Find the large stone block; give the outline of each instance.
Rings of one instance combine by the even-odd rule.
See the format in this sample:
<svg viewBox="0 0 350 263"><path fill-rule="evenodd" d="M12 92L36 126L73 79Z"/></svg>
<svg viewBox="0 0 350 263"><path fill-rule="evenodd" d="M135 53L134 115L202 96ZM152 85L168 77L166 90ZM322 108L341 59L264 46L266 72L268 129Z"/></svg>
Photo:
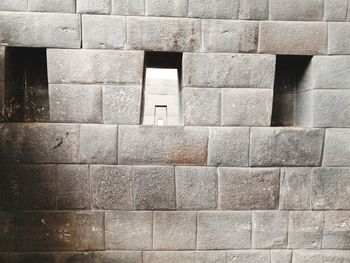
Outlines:
<svg viewBox="0 0 350 263"><path fill-rule="evenodd" d="M350 158L349 160L350 152L350 129L327 129L326 132L324 151L323 160L323 166L350 166Z"/></svg>
<svg viewBox="0 0 350 263"><path fill-rule="evenodd" d="M239 17L240 20L245 20L243 19L250 20L267 20L269 17L269 0L240 0Z"/></svg>
<svg viewBox="0 0 350 263"><path fill-rule="evenodd" d="M136 251L95 251L93 255L93 262L96 263L142 263L142 252Z"/></svg>
<svg viewBox="0 0 350 263"><path fill-rule="evenodd" d="M106 249L129 250L148 250L152 249L152 212L128 212L106 211L105 218L106 226L105 239Z"/></svg>
<svg viewBox="0 0 350 263"><path fill-rule="evenodd" d="M260 22L259 47L259 52L264 53L298 55L306 55L327 54L327 23L305 22L266 22ZM306 3L307 1L302 1Z"/></svg>
<svg viewBox="0 0 350 263"><path fill-rule="evenodd" d="M322 262L327 263L344 263L349 261L350 259L350 251L348 250L323 250L319 251L315 250L295 250L293 253L293 263L318 263Z"/></svg>
<svg viewBox="0 0 350 263"><path fill-rule="evenodd" d="M112 0L112 14L115 15L144 15L145 5L144 0Z"/></svg>
<svg viewBox="0 0 350 263"><path fill-rule="evenodd" d="M111 0L75 0L78 2L76 3L77 9L77 13L82 13L101 14L109 14L111 11Z"/></svg>
<svg viewBox="0 0 350 263"><path fill-rule="evenodd" d="M27 11L27 0L2 0L0 3L0 10L3 11Z"/></svg>
<svg viewBox="0 0 350 263"><path fill-rule="evenodd" d="M127 17L127 47L130 49L151 50L156 51L176 51L180 52L189 51L199 51L201 47L201 27L200 20L194 19L172 18L146 17Z"/></svg>
<svg viewBox="0 0 350 263"><path fill-rule="evenodd" d="M238 262L251 263L257 263L270 262L270 255L269 251L265 251L261 250L260 251L256 250L238 250L234 251L227 251L227 263L234 263Z"/></svg>
<svg viewBox="0 0 350 263"><path fill-rule="evenodd" d="M344 23L338 22L340 23L329 23L328 40L329 38L328 54L334 55L337 54L350 54L350 47L349 49L350 41L350 36L349 29L350 31L350 26L348 23Z"/></svg>
<svg viewBox="0 0 350 263"><path fill-rule="evenodd" d="M210 249L236 249L251 248L251 212L198 212L197 231L197 248L201 250Z"/></svg>
<svg viewBox="0 0 350 263"><path fill-rule="evenodd" d="M75 0L52 0L48 1L44 0L28 0L28 11L33 12L52 12L56 13L60 12L65 13L75 13Z"/></svg>
<svg viewBox="0 0 350 263"><path fill-rule="evenodd" d="M276 60L275 56L269 55L240 54L218 53L214 54L198 53L185 53L183 56L183 85L187 87L223 87L246 88L261 88L272 89L275 75L275 64Z"/></svg>
<svg viewBox="0 0 350 263"><path fill-rule="evenodd" d="M279 170L274 168L270 169L258 168L259 169L241 168L218 168L219 178L219 208L226 210L272 209L276 209L278 207L279 195Z"/></svg>
<svg viewBox="0 0 350 263"><path fill-rule="evenodd" d="M146 2L145 7L146 5L146 15L154 16L181 17L185 17L187 16L188 6L188 0L167 0L163 1L155 0L145 0Z"/></svg>
<svg viewBox="0 0 350 263"><path fill-rule="evenodd" d="M163 262L172 263L186 262L197 263L226 263L226 251L182 251L166 252L156 251L154 252L143 252L143 262L146 263L165 263Z"/></svg>
<svg viewBox="0 0 350 263"><path fill-rule="evenodd" d="M80 20L79 15L74 14L32 13L10 12L0 12L0 26L1 30L0 35L0 44L3 45L17 46L38 47L76 48L80 48L81 37L80 32Z"/></svg>
<svg viewBox="0 0 350 263"><path fill-rule="evenodd" d="M144 52L140 51L128 51L106 50L66 50L50 49L47 50L48 74L49 83L107 83L130 84L142 84Z"/></svg>
<svg viewBox="0 0 350 263"><path fill-rule="evenodd" d="M119 126L118 157L120 164L152 164L205 165L207 157L208 131L208 128L186 127L147 126Z"/></svg>
<svg viewBox="0 0 350 263"><path fill-rule="evenodd" d="M293 251L291 250L272 250L271 253L271 263L292 263L292 255Z"/></svg>
<svg viewBox="0 0 350 263"><path fill-rule="evenodd" d="M205 52L234 52L238 53L240 52L245 53L252 52L256 52L258 43L258 30L259 26L258 22L239 21L223 20L212 20L202 20L203 48Z"/></svg>
<svg viewBox="0 0 350 263"><path fill-rule="evenodd" d="M326 211L324 217L324 228L323 233L322 248L328 249L332 248L337 249L350 249L350 211Z"/></svg>
<svg viewBox="0 0 350 263"><path fill-rule="evenodd" d="M188 14L190 17L209 18L213 18L234 19L238 19L239 7L239 0L189 0L188 9Z"/></svg>
<svg viewBox="0 0 350 263"><path fill-rule="evenodd" d="M15 217L14 213L2 211L0 211L0 250L1 252L8 251L13 251L15 248ZM1 260L1 255L0 257L0 262ZM3 261L1 262L5 262L7 261Z"/></svg>
<svg viewBox="0 0 350 263"><path fill-rule="evenodd" d="M250 162L250 166L319 166L321 162L321 158L324 136L324 129L292 128L251 128Z"/></svg>
<svg viewBox="0 0 350 263"><path fill-rule="evenodd" d="M341 22L341 21L345 22L347 20L347 16L348 0L325 0L324 7L324 16L325 21L337 21Z"/></svg>

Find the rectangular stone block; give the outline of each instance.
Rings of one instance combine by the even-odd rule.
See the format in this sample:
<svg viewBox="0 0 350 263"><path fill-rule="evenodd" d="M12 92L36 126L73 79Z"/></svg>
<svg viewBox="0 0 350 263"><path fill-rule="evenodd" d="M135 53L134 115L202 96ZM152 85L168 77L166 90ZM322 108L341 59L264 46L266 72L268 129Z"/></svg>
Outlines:
<svg viewBox="0 0 350 263"><path fill-rule="evenodd" d="M93 255L93 262L96 263L142 263L142 252L134 251L95 251Z"/></svg>
<svg viewBox="0 0 350 263"><path fill-rule="evenodd" d="M271 22L265 21L260 23L259 40L259 52L262 53L278 54L301 55L308 55L327 54L327 23L303 22ZM292 1L289 3L293 3L296 1ZM302 1L306 3L309 1ZM283 1L284 5L285 1Z"/></svg>
<svg viewBox="0 0 350 263"><path fill-rule="evenodd" d="M268 169L262 168L255 169L245 168L218 168L219 180L218 178L219 190L219 208L225 210L251 210L256 209L261 210L275 209L278 207L279 195L279 169L275 168Z"/></svg>
<svg viewBox="0 0 350 263"><path fill-rule="evenodd" d="M191 167L179 166L175 167L176 185L176 201L178 210L215 210L217 207L217 173L215 167Z"/></svg>
<svg viewBox="0 0 350 263"><path fill-rule="evenodd" d="M47 253L44 255L53 255L57 263L72 262L91 263L92 263L92 252L70 252L56 253L52 252L54 253ZM39 262L37 261L33 260L35 261L33 262Z"/></svg>
<svg viewBox="0 0 350 263"><path fill-rule="evenodd" d="M75 0L78 2L76 3L77 9L77 13L81 13L100 14L109 14L111 11L111 0Z"/></svg>
<svg viewBox="0 0 350 263"><path fill-rule="evenodd" d="M7 251L11 251L15 250L15 217L14 213L10 212L0 211L0 251L2 252ZM1 256L2 253L0 253L0 261L3 262L7 262L5 261L1 261L2 257Z"/></svg>
<svg viewBox="0 0 350 263"><path fill-rule="evenodd" d="M347 18L348 0L325 0L324 7L324 17L325 21L335 21L344 22L348 19Z"/></svg>
<svg viewBox="0 0 350 263"><path fill-rule="evenodd" d="M248 154L249 152L249 139L250 135L249 128L243 127L242 128L238 127L230 128L232 127L222 127L218 128L210 128L209 131L208 159L208 165L221 166L248 166L249 160Z"/></svg>
<svg viewBox="0 0 350 263"><path fill-rule="evenodd" d="M146 5L146 15L153 16L158 16L177 17L185 17L187 16L188 6L188 0L167 0L163 1L153 0L145 0L146 2L145 7Z"/></svg>
<svg viewBox="0 0 350 263"><path fill-rule="evenodd" d="M206 53L185 53L183 56L183 86L188 87L222 87L245 88L261 88L272 89L275 75L275 65L276 61L275 56L269 55L240 54L218 53L204 54Z"/></svg>
<svg viewBox="0 0 350 263"><path fill-rule="evenodd" d="M64 13L75 13L75 0L49 0L51 1L43 0L28 0L28 11L33 12L43 12Z"/></svg>
<svg viewBox="0 0 350 263"><path fill-rule="evenodd" d="M145 5L144 0L112 0L112 14L115 15L140 15L144 15L144 13Z"/></svg>
<svg viewBox="0 0 350 263"><path fill-rule="evenodd" d="M92 201L92 206L96 209L105 209L128 210L133 210L132 182L132 170L131 166L90 166L90 178Z"/></svg>
<svg viewBox="0 0 350 263"><path fill-rule="evenodd" d="M24 252L20 252L18 253L10 253L8 256L8 260L10 261L4 261L6 262L10 262L10 263L14 262L16 263L20 262L37 263L37 262L44 263L56 263L56 258L54 253L48 253L50 252L42 253L36 253Z"/></svg>
<svg viewBox="0 0 350 263"><path fill-rule="evenodd" d="M342 167L350 166L350 159L348 158L350 155L350 129L326 129L325 142L323 160L322 166L338 166Z"/></svg>
<svg viewBox="0 0 350 263"><path fill-rule="evenodd" d="M34 13L8 12L0 12L0 28L2 29L0 33L0 44L3 45L16 46L39 47L75 48L80 48L81 37L80 32L80 20L79 15L74 14Z"/></svg>
<svg viewBox="0 0 350 263"><path fill-rule="evenodd" d="M238 19L239 7L239 0L189 0L188 7L188 14L190 17L209 18L235 19Z"/></svg>
<svg viewBox="0 0 350 263"><path fill-rule="evenodd" d="M240 0L239 17L240 20L268 20L269 16L269 0Z"/></svg>
<svg viewBox="0 0 350 263"><path fill-rule="evenodd" d="M250 166L320 166L324 135L324 129L296 128L264 128L251 128L250 162Z"/></svg>
<svg viewBox="0 0 350 263"><path fill-rule="evenodd" d="M2 0L0 3L0 10L3 11L27 11L27 0Z"/></svg>
<svg viewBox="0 0 350 263"><path fill-rule="evenodd" d="M349 31L350 29L350 25L346 23L343 23L339 22L337 23L329 23L328 36L329 41L328 48L328 54L333 55L342 54L346 55L350 54L350 46L349 48L350 40L350 35Z"/></svg>
<svg viewBox="0 0 350 263"><path fill-rule="evenodd" d="M192 51L200 51L201 45L201 27L200 20L196 19L174 18L146 17L127 17L127 45L128 49L150 50L155 51L175 51L179 52Z"/></svg>
<svg viewBox="0 0 350 263"><path fill-rule="evenodd" d="M292 257L293 251L291 250L272 250L271 253L271 263L292 263Z"/></svg>
<svg viewBox="0 0 350 263"><path fill-rule="evenodd" d="M258 39L258 31L259 26L258 22L239 21L223 20L214 20L202 20L203 47L203 51L208 52L225 52L240 53L238 52L247 53L253 53L257 51Z"/></svg>
<svg viewBox="0 0 350 263"><path fill-rule="evenodd" d="M142 84L144 52L142 51L128 51L106 50L66 50L50 49L47 50L48 74L49 83L107 83L130 84Z"/></svg>
<svg viewBox="0 0 350 263"><path fill-rule="evenodd" d="M346 262L350 260L350 251L348 250L323 250L319 251L315 250L297 250L293 252L293 263L318 263L322 262L331 263L341 263Z"/></svg>
<svg viewBox="0 0 350 263"><path fill-rule="evenodd" d="M155 164L200 165L205 165L207 158L208 132L208 128L196 127L177 127L155 126L119 126L118 157L120 164Z"/></svg>
<svg viewBox="0 0 350 263"><path fill-rule="evenodd" d="M79 162L82 163L110 164L116 164L117 160L117 126L115 125L84 124L82 124L80 128L80 139L79 158Z"/></svg>
<svg viewBox="0 0 350 263"><path fill-rule="evenodd" d="M270 255L269 251L265 251L261 250L262 251L254 250L237 250L235 251L227 251L227 263L231 263L242 262L247 263L270 262Z"/></svg>
<svg viewBox="0 0 350 263"><path fill-rule="evenodd" d="M203 250L222 249L238 249L251 248L251 242L250 238L251 234L251 212L198 212L197 225L197 249Z"/></svg>
<svg viewBox="0 0 350 263"><path fill-rule="evenodd" d="M152 212L130 212L106 211L105 218L106 226L105 239L106 249L129 250L152 250L152 225L153 219Z"/></svg>
<svg viewBox="0 0 350 263"><path fill-rule="evenodd" d="M147 252L143 252L143 262L146 263L165 263L163 262L172 263L186 262L197 263L226 263L226 251L177 251L169 252L155 251L149 252L145 251Z"/></svg>
<svg viewBox="0 0 350 263"><path fill-rule="evenodd" d="M222 125L227 126L270 126L271 122L273 99L273 90L269 89L222 89Z"/></svg>
<svg viewBox="0 0 350 263"><path fill-rule="evenodd" d="M334 249L350 249L350 211L326 211L324 217L324 226L323 235L322 248L329 249L333 248Z"/></svg>

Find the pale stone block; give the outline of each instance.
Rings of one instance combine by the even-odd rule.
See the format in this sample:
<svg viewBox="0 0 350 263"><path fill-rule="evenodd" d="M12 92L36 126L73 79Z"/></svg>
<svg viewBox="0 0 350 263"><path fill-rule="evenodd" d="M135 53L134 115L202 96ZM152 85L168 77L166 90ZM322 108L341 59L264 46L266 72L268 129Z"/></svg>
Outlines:
<svg viewBox="0 0 350 263"><path fill-rule="evenodd" d="M329 249L331 248L336 249L350 249L350 211L326 211L325 214L324 224L323 237L322 248Z"/></svg>
<svg viewBox="0 0 350 263"><path fill-rule="evenodd" d="M146 2L146 15L155 16L181 17L185 17L187 16L188 4L188 0L145 0Z"/></svg>
<svg viewBox="0 0 350 263"><path fill-rule="evenodd" d="M347 20L347 16L348 0L325 0L324 6L325 12L325 21L335 21L344 22Z"/></svg>
<svg viewBox="0 0 350 263"><path fill-rule="evenodd" d="M3 11L27 11L27 0L2 0L0 3L0 10Z"/></svg>
<svg viewBox="0 0 350 263"><path fill-rule="evenodd" d="M77 2L76 7L77 5L77 13L81 13L100 14L109 14L111 11L111 0L76 0Z"/></svg>
<svg viewBox="0 0 350 263"><path fill-rule="evenodd" d="M293 253L293 263L344 263L349 261L350 259L350 251L348 250L315 250L295 250Z"/></svg>
<svg viewBox="0 0 350 263"><path fill-rule="evenodd" d="M328 47L328 54L332 55L336 55L340 54L349 55L350 53L350 25L347 23L343 23L339 22L337 23L329 23L328 30L328 38L329 42Z"/></svg>
<svg viewBox="0 0 350 263"><path fill-rule="evenodd" d="M270 262L270 255L269 251L265 251L261 250L262 251L254 250L245 250L239 251L241 250L237 250L235 251L227 251L227 263L234 263L238 262L251 263L260 263Z"/></svg>
<svg viewBox="0 0 350 263"><path fill-rule="evenodd" d="M202 263L226 263L226 251L183 251L163 252L157 251L153 252L149 252L145 251L143 254L143 262L146 263L177 263L181 262Z"/></svg>
<svg viewBox="0 0 350 263"><path fill-rule="evenodd" d="M57 12L64 13L75 13L75 0L52 0L48 1L46 0L28 0L28 11L33 12L50 12L59 13Z"/></svg>
<svg viewBox="0 0 350 263"><path fill-rule="evenodd" d="M93 262L96 263L142 263L142 252L136 251L94 251L93 256Z"/></svg>
<svg viewBox="0 0 350 263"><path fill-rule="evenodd" d="M272 250L271 253L271 263L292 263L292 255L293 251L291 250Z"/></svg>
<svg viewBox="0 0 350 263"><path fill-rule="evenodd" d="M240 4L239 19L242 20L267 20L269 17L269 0L240 0Z"/></svg>
<svg viewBox="0 0 350 263"><path fill-rule="evenodd" d="M322 166L338 166L343 167L350 166L350 129L326 129L326 133L324 150L323 161Z"/></svg>
<svg viewBox="0 0 350 263"><path fill-rule="evenodd" d="M236 19L238 19L239 7L239 0L189 0L188 7L188 13L189 17L210 18Z"/></svg>
<svg viewBox="0 0 350 263"><path fill-rule="evenodd" d="M144 13L145 5L144 0L112 0L112 14L119 15L144 15Z"/></svg>

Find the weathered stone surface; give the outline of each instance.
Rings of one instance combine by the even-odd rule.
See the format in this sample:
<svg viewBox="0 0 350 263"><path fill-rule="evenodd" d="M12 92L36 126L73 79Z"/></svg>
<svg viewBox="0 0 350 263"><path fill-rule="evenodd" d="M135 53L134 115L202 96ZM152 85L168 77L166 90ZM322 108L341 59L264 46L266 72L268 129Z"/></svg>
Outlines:
<svg viewBox="0 0 350 263"><path fill-rule="evenodd" d="M120 49L125 47L126 42L125 21L125 17L118 16L90 15L82 15L82 32L83 48L92 48L115 49Z"/></svg>
<svg viewBox="0 0 350 263"><path fill-rule="evenodd" d="M271 263L292 263L292 255L293 251L291 250L272 250L271 253Z"/></svg>
<svg viewBox="0 0 350 263"><path fill-rule="evenodd" d="M176 201L178 210L192 210L217 209L217 175L216 168L212 167L175 167L176 185Z"/></svg>
<svg viewBox="0 0 350 263"><path fill-rule="evenodd" d="M324 228L323 233L322 248L350 249L350 211L326 211L324 217Z"/></svg>
<svg viewBox="0 0 350 263"><path fill-rule="evenodd" d="M350 32L349 34L350 26L346 23L342 23L338 22L340 23L329 23L329 31L328 36L329 40L328 53L332 55L335 54L350 54L350 50L349 46L350 42Z"/></svg>
<svg viewBox="0 0 350 263"><path fill-rule="evenodd" d="M20 263L56 263L56 258L54 253L26 253L20 252L22 253L12 253L8 255L9 262Z"/></svg>
<svg viewBox="0 0 350 263"><path fill-rule="evenodd" d="M249 158L248 159L249 145L249 128L227 127L223 127L219 128L210 128L209 131L208 161L208 165L221 166L248 166Z"/></svg>
<svg viewBox="0 0 350 263"><path fill-rule="evenodd" d="M252 251L246 250L241 250L243 251L236 250L238 251L227 251L227 263L234 263L238 262L251 263L257 263L270 262L270 253L267 251L258 251L250 250Z"/></svg>
<svg viewBox="0 0 350 263"><path fill-rule="evenodd" d="M183 251L165 252L161 252L157 251L155 252L143 252L143 262L146 263L165 263L163 262L172 263L186 262L197 263L226 263L226 251L215 251L211 252L207 251Z"/></svg>
<svg viewBox="0 0 350 263"><path fill-rule="evenodd" d="M288 248L292 248L295 249L299 248L306 249L308 248L313 249L321 249L322 239L323 225L324 213L322 212L309 211L301 212L289 212L289 225L288 244Z"/></svg>
<svg viewBox="0 0 350 263"><path fill-rule="evenodd" d="M327 23L305 22L269 22L265 21L260 23L259 44L259 52L262 53L282 54L299 55L306 55L327 54ZM302 1L306 3L307 1Z"/></svg>
<svg viewBox="0 0 350 263"><path fill-rule="evenodd" d="M155 250L185 250L196 249L196 212L155 212L154 215L153 246Z"/></svg>
<svg viewBox="0 0 350 263"><path fill-rule="evenodd" d="M269 0L258 0L260 1L254 0L240 0L239 17L240 20L245 20L243 19L250 20L267 20L269 16Z"/></svg>
<svg viewBox="0 0 350 263"><path fill-rule="evenodd" d="M93 262L96 263L142 263L142 252L134 251L95 251L93 257Z"/></svg>
<svg viewBox="0 0 350 263"><path fill-rule="evenodd" d="M174 167L166 166L163 167L159 166L135 166L134 169L133 188L135 200L135 210L173 210L176 208L175 195L175 182Z"/></svg>
<svg viewBox="0 0 350 263"><path fill-rule="evenodd" d="M148 17L127 17L127 47L130 49L134 49L158 51L176 51L180 52L189 51L199 51L201 46L200 34L201 28L200 20L194 19L172 18Z"/></svg>
<svg viewBox="0 0 350 263"><path fill-rule="evenodd" d="M111 0L75 0L78 2L76 3L77 9L77 13L82 13L101 14L109 14L111 11Z"/></svg>
<svg viewBox="0 0 350 263"><path fill-rule="evenodd" d="M79 48L81 39L80 32L80 22L79 15L74 14L32 13L10 12L0 12L0 26L1 30L0 35L0 45L37 47L48 47L71 48Z"/></svg>
<svg viewBox="0 0 350 263"><path fill-rule="evenodd" d="M102 122L102 112L101 108L102 98L101 86L89 85L56 85L52 84L49 86L50 108L50 120L53 122L93 122L98 123Z"/></svg>
<svg viewBox="0 0 350 263"><path fill-rule="evenodd" d="M184 88L181 93L182 98L183 102L182 102L184 114L184 124L191 126L203 126L208 125L219 126L221 122L221 90L217 89L188 88Z"/></svg>
<svg viewBox="0 0 350 263"><path fill-rule="evenodd" d="M251 212L198 212L197 233L197 248L201 250L210 249L236 249L251 248L251 243L250 237L251 235Z"/></svg>
<svg viewBox="0 0 350 263"><path fill-rule="evenodd" d="M341 22L342 21L346 21L347 17L347 14L348 0L325 0L324 7L325 12L324 16L325 21L337 21Z"/></svg>
<svg viewBox="0 0 350 263"><path fill-rule="evenodd" d="M120 164L154 164L205 165L207 157L208 131L208 128L186 127L147 126L119 126L118 157Z"/></svg>
<svg viewBox="0 0 350 263"><path fill-rule="evenodd" d="M129 166L90 166L90 172L92 203L93 207L99 209L106 209L129 210L133 209L132 184L132 168Z"/></svg>
<svg viewBox="0 0 350 263"><path fill-rule="evenodd" d="M323 145L324 133L324 129L292 128L251 128L250 164L252 166L319 166L321 161L321 154Z"/></svg>
<svg viewBox="0 0 350 263"><path fill-rule="evenodd" d="M26 11L27 9L27 0L2 0L0 3L0 10L3 11Z"/></svg>
<svg viewBox="0 0 350 263"><path fill-rule="evenodd" d="M28 11L33 12L37 12L35 11L42 12L52 12L59 13L57 12L68 13L75 13L75 0L52 0L48 1L44 0L28 0Z"/></svg>
<svg viewBox="0 0 350 263"><path fill-rule="evenodd" d="M269 209L275 209L278 207L279 195L279 170L275 168L268 169L260 168L255 169L245 168L228 168L218 168L219 178L219 209L230 210Z"/></svg>
<svg viewBox="0 0 350 263"><path fill-rule="evenodd" d="M222 92L222 125L229 126L233 125L244 126L270 126L271 124L272 109L273 99L273 90L269 89L223 89Z"/></svg>
<svg viewBox="0 0 350 263"><path fill-rule="evenodd" d="M104 219L105 221L104 212L99 211L89 211L85 212L78 212L76 215L76 221L77 241L76 250L104 250L105 245L104 240L105 236Z"/></svg>
<svg viewBox="0 0 350 263"><path fill-rule="evenodd" d="M146 15L155 16L186 17L187 15L188 5L188 1L186 0L161 0L163 1L155 0L145 0L146 2Z"/></svg>
<svg viewBox="0 0 350 263"><path fill-rule="evenodd" d="M324 151L323 162L323 166L350 166L350 159L348 158L350 154L350 129L327 129L326 132Z"/></svg>
<svg viewBox="0 0 350 263"><path fill-rule="evenodd" d="M211 18L237 19L238 19L239 5L239 0L189 0L188 9L188 14L190 17Z"/></svg>
<svg viewBox="0 0 350 263"><path fill-rule="evenodd" d="M280 209L287 210L306 210L310 209L310 188L311 184L310 182L311 172L311 168L281 168L281 180L280 203Z"/></svg>
<svg viewBox="0 0 350 263"><path fill-rule="evenodd" d="M80 163L86 163L109 164L116 164L117 160L117 126L115 125L84 124L82 124L80 128L80 140L79 159Z"/></svg>
<svg viewBox="0 0 350 263"><path fill-rule="evenodd" d="M0 211L0 251L4 252L5 251L13 251L15 248L15 217L14 213L2 211ZM1 255L0 257L0 262L1 260ZM5 262L7 261L2 261Z"/></svg>
<svg viewBox="0 0 350 263"><path fill-rule="evenodd" d="M145 4L143 0L112 0L112 14L119 15L144 15Z"/></svg>
<svg viewBox="0 0 350 263"><path fill-rule="evenodd" d="M106 249L131 250L148 250L152 249L152 212L128 212L106 211L105 218L106 226L105 239Z"/></svg>
<svg viewBox="0 0 350 263"><path fill-rule="evenodd" d="M64 252L62 253L52 253L53 255L56 259L55 263L67 263L65 262L74 263L92 263L92 253L86 252ZM38 261L34 261L33 263L38 263Z"/></svg>
<svg viewBox="0 0 350 263"><path fill-rule="evenodd" d="M142 95L142 86L103 86L103 113L104 123L130 124L139 124L140 120L141 105Z"/></svg>
<svg viewBox="0 0 350 263"><path fill-rule="evenodd" d="M140 51L97 50L67 50L49 49L47 51L48 75L49 83L108 83L131 84L142 84L143 65L144 52Z"/></svg>
<svg viewBox="0 0 350 263"><path fill-rule="evenodd" d="M223 20L212 20L202 20L203 48L204 51L209 52L241 52L245 53L252 52L256 52L257 48L258 40L258 29L259 25L258 22L239 21Z"/></svg>
<svg viewBox="0 0 350 263"><path fill-rule="evenodd" d="M185 53L183 56L183 85L186 87L224 87L247 88L261 88L272 89L275 75L275 56L269 55L240 54L218 53L214 54L198 53Z"/></svg>
<svg viewBox="0 0 350 263"><path fill-rule="evenodd" d="M262 211L260 212L253 212L252 220L253 226L253 237L252 235L253 248L258 248L262 249L271 248L287 248L288 228L288 212L284 211Z"/></svg>
<svg viewBox="0 0 350 263"><path fill-rule="evenodd" d="M350 251L348 250L323 250L319 251L315 250L297 250L293 252L293 263L345 263L349 261L350 259Z"/></svg>

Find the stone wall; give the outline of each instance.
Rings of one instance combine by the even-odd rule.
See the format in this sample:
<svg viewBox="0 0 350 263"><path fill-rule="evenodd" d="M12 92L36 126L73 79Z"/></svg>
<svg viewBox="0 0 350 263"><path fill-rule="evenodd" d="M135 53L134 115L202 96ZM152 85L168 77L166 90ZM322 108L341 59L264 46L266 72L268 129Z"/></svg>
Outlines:
<svg viewBox="0 0 350 263"><path fill-rule="evenodd" d="M53 263L65 262L166 263L204 262L211 263L350 263L350 73L350 5L347 0L36 0L0 0L0 116L0 230L0 262ZM181 97L184 126L153 126L141 125L144 73L144 58L147 51L183 52ZM11 120L8 97L13 87L7 78L7 46L35 47L46 48L48 92L47 102L50 108L42 118ZM276 63L281 55L306 55L311 59L292 90L276 92ZM282 112L289 106L293 114L286 127L271 127L273 107L277 102Z"/></svg>

